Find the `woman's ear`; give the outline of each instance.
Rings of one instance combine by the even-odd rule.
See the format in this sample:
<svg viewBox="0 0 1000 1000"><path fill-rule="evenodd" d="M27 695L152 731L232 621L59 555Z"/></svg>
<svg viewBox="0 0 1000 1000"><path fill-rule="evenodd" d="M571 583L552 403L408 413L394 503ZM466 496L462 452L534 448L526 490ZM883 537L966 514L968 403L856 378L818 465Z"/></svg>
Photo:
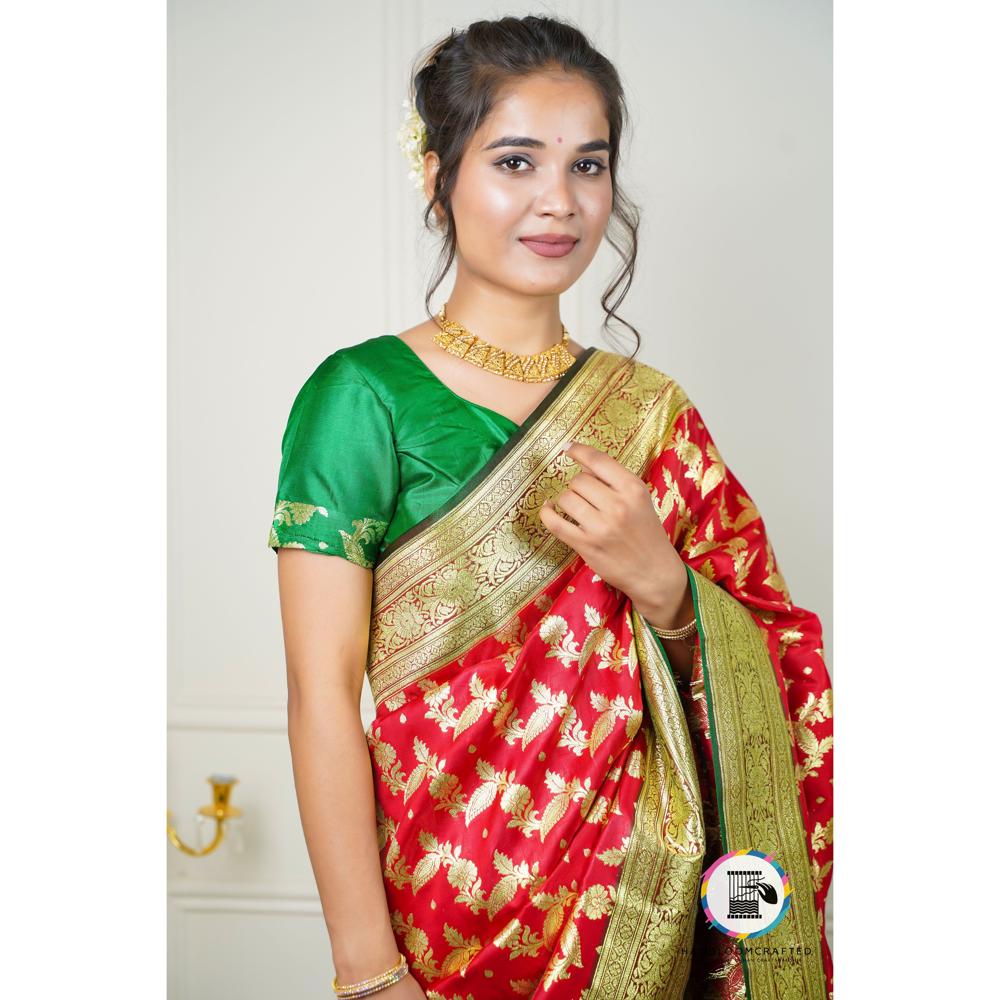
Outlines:
<svg viewBox="0 0 1000 1000"><path fill-rule="evenodd" d="M433 199L437 175L440 164L438 154L431 149L423 156L424 184L424 191L427 202ZM435 206L434 213L439 224L443 224L445 216L440 206Z"/></svg>

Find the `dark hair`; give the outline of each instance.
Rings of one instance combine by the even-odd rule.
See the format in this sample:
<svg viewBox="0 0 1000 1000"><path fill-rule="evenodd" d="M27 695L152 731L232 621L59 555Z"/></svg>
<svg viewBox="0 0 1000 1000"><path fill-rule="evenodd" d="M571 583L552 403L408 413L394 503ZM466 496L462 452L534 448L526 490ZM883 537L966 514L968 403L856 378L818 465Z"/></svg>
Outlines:
<svg viewBox="0 0 1000 1000"><path fill-rule="evenodd" d="M416 61L410 94L427 130L422 154L433 149L440 160L433 195L424 213L424 223L432 230L432 213L439 204L445 215L444 239L436 275L425 296L425 308L431 317L430 299L454 262L457 240L451 198L465 146L493 108L499 88L513 78L555 69L577 74L591 81L603 95L609 126L609 168L613 191L612 213L605 236L623 262L621 268L600 298L606 315L602 327L611 334L608 321L613 318L631 330L637 342L631 358L640 346L640 333L615 312L631 286L636 262L639 210L618 186L616 174L621 138L628 123L623 86L614 65L592 46L584 34L573 24L549 17L529 16L521 18L507 16L497 20L477 20L462 31L453 30Z"/></svg>

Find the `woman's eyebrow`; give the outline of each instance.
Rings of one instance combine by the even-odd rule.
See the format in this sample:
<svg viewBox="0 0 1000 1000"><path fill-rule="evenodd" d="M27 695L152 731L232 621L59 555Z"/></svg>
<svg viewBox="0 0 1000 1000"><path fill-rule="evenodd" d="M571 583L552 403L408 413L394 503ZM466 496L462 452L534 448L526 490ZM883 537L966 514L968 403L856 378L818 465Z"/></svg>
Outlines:
<svg viewBox="0 0 1000 1000"><path fill-rule="evenodd" d="M483 152L500 147L512 147L545 148L545 143L537 139L524 136L503 136L483 147ZM577 147L577 152L610 151L610 145L608 141L600 139L596 139L583 143Z"/></svg>

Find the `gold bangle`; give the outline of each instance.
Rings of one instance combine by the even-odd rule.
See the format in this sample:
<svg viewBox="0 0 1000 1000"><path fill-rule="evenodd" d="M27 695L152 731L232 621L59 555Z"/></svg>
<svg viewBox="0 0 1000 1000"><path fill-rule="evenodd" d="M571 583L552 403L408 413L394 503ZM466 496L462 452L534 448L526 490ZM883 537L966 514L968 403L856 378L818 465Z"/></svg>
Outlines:
<svg viewBox="0 0 1000 1000"><path fill-rule="evenodd" d="M678 629L662 629L650 624L652 631L661 638L672 640L686 639L697 632L697 619L695 618L686 625Z"/></svg>
<svg viewBox="0 0 1000 1000"><path fill-rule="evenodd" d="M332 985L338 998L357 998L364 997L379 991L397 982L405 976L409 971L404 955L399 952L399 958L393 967L382 973L368 979L351 984L340 984L335 975Z"/></svg>

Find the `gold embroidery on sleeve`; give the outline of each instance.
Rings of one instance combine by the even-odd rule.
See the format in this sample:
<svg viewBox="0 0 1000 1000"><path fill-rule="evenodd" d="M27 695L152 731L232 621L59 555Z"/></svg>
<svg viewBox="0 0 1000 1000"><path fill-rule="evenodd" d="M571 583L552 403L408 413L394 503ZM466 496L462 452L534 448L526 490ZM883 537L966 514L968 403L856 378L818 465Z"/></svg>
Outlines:
<svg viewBox="0 0 1000 1000"><path fill-rule="evenodd" d="M359 519L352 520L352 525L355 529L354 533L349 533L340 528L340 532L346 557L351 561L366 568L373 568L375 561L367 556L363 547L362 543L375 541L379 532L388 527L386 521L366 517Z"/></svg>
<svg viewBox="0 0 1000 1000"><path fill-rule="evenodd" d="M307 548L301 541L282 539L280 528L307 525L317 513L329 519L329 512L326 507L301 502L279 499L276 504L268 539L268 547ZM363 544L377 541L388 526L388 522L373 518L352 519L353 533L339 528L345 558L365 568L372 569L375 561L367 555ZM315 544L321 552L329 548L328 542L316 539Z"/></svg>
<svg viewBox="0 0 1000 1000"><path fill-rule="evenodd" d="M276 503L269 534L268 545L272 547L278 546L291 547L305 547L300 543L282 542L277 531L278 526L298 526L308 523L315 514L320 513L323 517L328 517L328 512L326 508L320 506L280 499Z"/></svg>

